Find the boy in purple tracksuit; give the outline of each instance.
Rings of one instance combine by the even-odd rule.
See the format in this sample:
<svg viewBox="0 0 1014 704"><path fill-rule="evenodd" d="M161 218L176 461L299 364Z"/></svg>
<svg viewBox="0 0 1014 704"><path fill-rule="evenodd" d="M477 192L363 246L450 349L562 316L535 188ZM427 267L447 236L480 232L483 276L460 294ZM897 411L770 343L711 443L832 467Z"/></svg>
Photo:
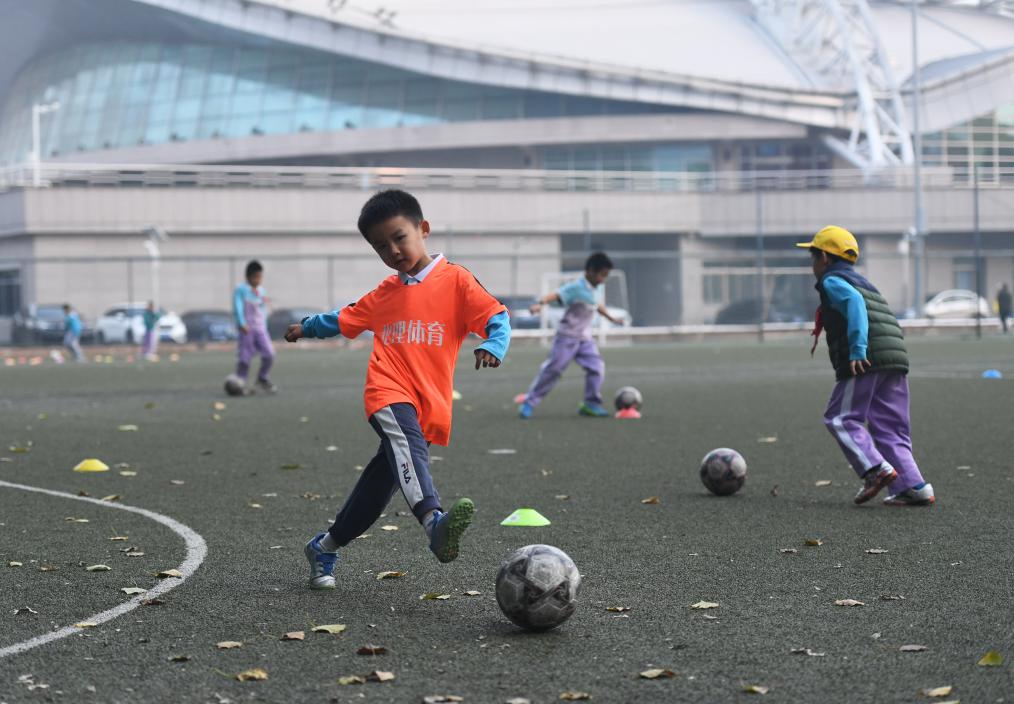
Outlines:
<svg viewBox="0 0 1014 704"><path fill-rule="evenodd" d="M557 327L557 333L550 353L525 395L519 407L519 416L523 419L530 418L534 409L556 384L571 361L576 361L586 372L585 399L578 409L579 414L594 417L609 417L609 413L602 405L601 389L605 366L591 333L592 323L596 312L616 324L622 323L610 315L603 302L601 285L607 280L613 267L612 262L605 253L597 252L589 256L585 264L585 276L567 284L557 291L545 296L531 306L531 313L537 313L543 305L557 301L568 308Z"/></svg>
<svg viewBox="0 0 1014 704"><path fill-rule="evenodd" d="M936 502L932 485L925 482L913 457L910 433L908 372L909 363L902 330L887 302L873 284L854 270L859 253L858 243L851 233L841 227L829 226L818 232L811 241L796 245L810 250L812 266L821 300L813 333L815 349L821 331L826 330L830 360L838 378L824 416L825 425L838 442L847 459L864 483L854 499L857 504L865 503L887 486L890 493L883 503L895 506L926 506Z"/></svg>
<svg viewBox="0 0 1014 704"><path fill-rule="evenodd" d="M255 259L247 264L245 272L246 281L235 288L233 299L233 311L237 327L239 331L236 375L246 382L251 362L256 353L261 356L261 363L256 385L268 393L275 393L278 389L270 380L268 375L272 366L275 354L266 325L266 313L267 299L261 284L263 277L263 266Z"/></svg>

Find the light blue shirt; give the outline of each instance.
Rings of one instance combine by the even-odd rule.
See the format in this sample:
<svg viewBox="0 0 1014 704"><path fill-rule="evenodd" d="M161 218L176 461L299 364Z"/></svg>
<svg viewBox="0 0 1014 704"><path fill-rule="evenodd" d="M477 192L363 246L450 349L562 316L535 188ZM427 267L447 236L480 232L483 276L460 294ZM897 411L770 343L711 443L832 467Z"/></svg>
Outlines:
<svg viewBox="0 0 1014 704"><path fill-rule="evenodd" d="M824 279L823 288L833 309L845 317L847 324L847 331L850 353L850 361L866 359L868 343L869 322L867 308L861 293L843 278L831 275Z"/></svg>
<svg viewBox="0 0 1014 704"><path fill-rule="evenodd" d="M603 302L603 290L601 286L593 287L585 275L564 285L557 291L560 301L567 309L557 328L558 334L567 337L586 339L591 339L591 328L597 308Z"/></svg>
<svg viewBox="0 0 1014 704"><path fill-rule="evenodd" d="M76 312L72 311L64 315L64 330L76 337L80 335L82 330L82 325L80 318Z"/></svg>

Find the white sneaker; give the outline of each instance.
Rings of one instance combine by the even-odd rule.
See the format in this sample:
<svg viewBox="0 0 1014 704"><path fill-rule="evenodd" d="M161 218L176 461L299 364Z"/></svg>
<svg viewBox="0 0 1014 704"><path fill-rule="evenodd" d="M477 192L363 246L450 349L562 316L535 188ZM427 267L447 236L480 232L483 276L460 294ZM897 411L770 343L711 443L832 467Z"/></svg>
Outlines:
<svg viewBox="0 0 1014 704"><path fill-rule="evenodd" d="M321 547L319 541L325 535L321 533L309 541L305 547L304 552L310 566L310 574L309 585L311 589L335 589L336 583L333 574L335 566L339 558L337 552L327 552Z"/></svg>
<svg viewBox="0 0 1014 704"><path fill-rule="evenodd" d="M926 483L919 489L911 488L901 492L886 497L883 502L885 505L896 506L925 506L935 504L935 497L933 488L930 483Z"/></svg>

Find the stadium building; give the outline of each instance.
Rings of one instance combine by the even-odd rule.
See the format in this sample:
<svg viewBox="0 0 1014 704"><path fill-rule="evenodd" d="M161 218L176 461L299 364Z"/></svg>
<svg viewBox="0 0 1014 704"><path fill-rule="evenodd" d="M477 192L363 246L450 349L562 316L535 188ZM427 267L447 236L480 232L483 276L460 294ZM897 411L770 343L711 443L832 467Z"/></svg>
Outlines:
<svg viewBox="0 0 1014 704"><path fill-rule="evenodd" d="M788 245L832 221L859 234L866 268L900 310L935 290L975 287L974 233L978 216L984 294L1014 275L1014 3L985 0L920 2L918 28L919 77L913 67L911 3L858 0L554 0L31 0L0 1L0 322L26 304L71 301L92 318L117 301L148 299L156 275L160 303L176 310L223 307L247 257L263 258L276 305L316 308L343 303L372 286L384 270L354 230L355 215L371 189L401 184L418 194L435 229L434 246L468 265L496 295L535 295L560 269L573 269L591 247L613 251L626 277L626 300L636 325L711 323L736 304L756 302L790 320L812 301L805 259ZM913 161L919 159L924 187L925 237L911 237L916 218ZM151 232L168 233L168 240L155 244Z"/></svg>

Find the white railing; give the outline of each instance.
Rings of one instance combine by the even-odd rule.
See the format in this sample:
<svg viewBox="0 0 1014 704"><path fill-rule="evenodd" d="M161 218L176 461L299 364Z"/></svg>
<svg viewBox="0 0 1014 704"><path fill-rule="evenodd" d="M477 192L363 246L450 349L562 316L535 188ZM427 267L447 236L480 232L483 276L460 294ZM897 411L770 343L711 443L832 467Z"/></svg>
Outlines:
<svg viewBox="0 0 1014 704"><path fill-rule="evenodd" d="M850 169L793 171L719 172L578 171L518 169L428 169L381 167L339 167L149 164L101 164L45 163L40 167L41 187L242 188L316 188L366 191L392 187L421 190L624 192L711 192L876 189L912 189L912 174L909 168L886 169L872 176ZM971 188L972 176L966 168L928 167L922 171L925 189ZM0 191L33 187L34 172L30 165L18 165L0 169ZM1014 168L992 169L979 171L979 187L1014 189Z"/></svg>

